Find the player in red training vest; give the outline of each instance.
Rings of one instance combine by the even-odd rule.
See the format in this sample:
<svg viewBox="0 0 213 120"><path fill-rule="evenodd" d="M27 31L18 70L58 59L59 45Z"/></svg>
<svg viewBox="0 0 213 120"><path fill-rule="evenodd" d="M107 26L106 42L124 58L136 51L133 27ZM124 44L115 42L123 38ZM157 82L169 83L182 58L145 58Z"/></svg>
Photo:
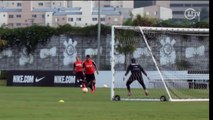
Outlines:
<svg viewBox="0 0 213 120"><path fill-rule="evenodd" d="M95 87L96 82L95 75L94 76L95 71L96 71L98 75L98 70L95 63L90 57L90 55L86 55L86 59L83 64L84 71L86 79L86 83L88 87L90 87L92 94L96 89L96 85Z"/></svg>
<svg viewBox="0 0 213 120"><path fill-rule="evenodd" d="M83 63L78 55L77 57L76 55L76 60L73 65L73 67L75 74L76 80L79 84L80 87L82 87L82 83L84 80L83 67Z"/></svg>

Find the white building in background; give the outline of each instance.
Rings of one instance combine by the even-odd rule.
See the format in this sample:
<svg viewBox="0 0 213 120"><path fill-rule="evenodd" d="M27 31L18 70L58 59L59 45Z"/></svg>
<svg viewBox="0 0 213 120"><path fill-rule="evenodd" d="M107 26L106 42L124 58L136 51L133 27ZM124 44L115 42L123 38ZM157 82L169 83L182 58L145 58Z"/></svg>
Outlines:
<svg viewBox="0 0 213 120"><path fill-rule="evenodd" d="M156 5L152 6L137 8L133 9L132 12L133 17L134 19L137 15L141 15L142 17L146 15L146 16L155 18L163 20L171 19L172 17L172 10L169 8L163 7Z"/></svg>
<svg viewBox="0 0 213 120"><path fill-rule="evenodd" d="M129 0L127 1L110 1L110 6L112 6L118 8L134 8L134 0Z"/></svg>
<svg viewBox="0 0 213 120"><path fill-rule="evenodd" d="M94 25L98 23L98 1L68 1L64 0L52 1L0 1L0 16L1 20L0 22L0 26L4 25L11 28L23 27L30 26L34 24L43 25L47 25L51 26L56 27L60 25L69 24L73 26L81 26L81 27L89 25ZM100 20L102 24L109 25L122 25L125 20L132 17L131 14L133 14L133 17L139 14L142 16L146 15L152 17L164 20L172 18L172 10L165 7L161 7L157 5L133 9L133 0L131 1L101 1L101 5Z"/></svg>
<svg viewBox="0 0 213 120"><path fill-rule="evenodd" d="M19 0L15 1L17 0L11 1L12 0L6 1L1 0L0 3L0 8L21 8L22 6L22 1Z"/></svg>
<svg viewBox="0 0 213 120"><path fill-rule="evenodd" d="M54 1L48 0L39 1L35 0L32 0L31 3L32 8L49 8L66 7L68 6L67 3L69 1L65 0L57 0L59 1L55 0ZM4 0L6 1L1 0L0 3L0 7L9 8L21 8L22 6L22 1L25 1L23 0L15 0L17 1L13 0L14 1L10 0ZM29 1L31 0L27 0Z"/></svg>
<svg viewBox="0 0 213 120"><path fill-rule="evenodd" d="M33 6L41 4L40 1L22 1L21 3L22 7L21 8L17 7L13 8L0 8L0 17L1 19L0 26L5 25L10 28L24 27L33 25L34 24L43 25L47 25L51 26L56 27L60 25L69 24L75 26L81 26L81 27L89 25L94 25L98 23L98 8L94 6L94 2L90 1L75 1L73 7L68 8L66 7L42 7L34 8ZM123 22L123 16L120 11L115 8L111 7L101 7L100 18L102 24L111 25L121 25ZM46 5L48 4L44 4L42 5ZM65 1L64 4L62 5L65 5ZM63 3L62 0L61 3Z"/></svg>
<svg viewBox="0 0 213 120"><path fill-rule="evenodd" d="M7 21L8 16L7 12L5 12L0 9L0 26L4 26L8 24L8 19Z"/></svg>
<svg viewBox="0 0 213 120"><path fill-rule="evenodd" d="M119 0L118 1L110 0L100 0L100 7L109 7L124 8L133 8L134 6L134 0L123 1L119 1ZM86 2L84 1L69 1L67 3L69 8L70 7L80 7L83 2ZM98 0L91 0L93 7L98 7Z"/></svg>
<svg viewBox="0 0 213 120"><path fill-rule="evenodd" d="M45 23L46 25L50 25L54 27L56 27L59 25L67 24L67 23L73 26L81 26L81 27L90 25L94 25L98 23L98 8L93 7L93 3L90 1L84 1L82 6L82 1L75 1L76 3L74 7L70 8L66 8L50 9L49 10L48 15L47 13ZM111 25L121 25L123 22L123 17L119 11L112 7L104 7L100 8L100 19L102 24ZM41 10L42 9L37 9L37 11Z"/></svg>
<svg viewBox="0 0 213 120"><path fill-rule="evenodd" d="M209 0L183 0L185 1L181 0L168 0L166 1L156 0L156 5L160 5L159 6L168 8L172 9L172 11L173 19L178 20L185 20L183 19L188 20L186 19L184 14L186 10L190 8L194 10L196 12L200 12L200 16L195 17L195 20L199 20L198 21L203 19L204 20L208 18L209 14Z"/></svg>
<svg viewBox="0 0 213 120"><path fill-rule="evenodd" d="M172 9L172 14L173 18L171 19L178 20L187 20L184 13L190 8L193 9L194 12L199 12L201 13L200 16L195 17L195 20L200 21L198 20L203 20L208 19L209 13L209 0L176 0L144 0L138 1L140 0L134 0L134 7L136 8L149 6L158 5L162 7L168 8Z"/></svg>
<svg viewBox="0 0 213 120"><path fill-rule="evenodd" d="M200 19L204 19L202 17L205 13L205 16L209 16L209 1L205 0L195 1L191 1L187 0L185 1L170 1L170 7L173 11L173 18L178 20L185 19L186 19L184 13L187 9L191 8L195 10L195 12L199 12L201 13L200 16L195 17L195 19L199 21ZM207 10L203 12L202 10Z"/></svg>
<svg viewBox="0 0 213 120"><path fill-rule="evenodd" d="M34 0L36 1L32 1L32 7L35 8L54 8L63 7L67 7L67 1L65 0L60 0L48 1L44 0L46 1L40 1Z"/></svg>

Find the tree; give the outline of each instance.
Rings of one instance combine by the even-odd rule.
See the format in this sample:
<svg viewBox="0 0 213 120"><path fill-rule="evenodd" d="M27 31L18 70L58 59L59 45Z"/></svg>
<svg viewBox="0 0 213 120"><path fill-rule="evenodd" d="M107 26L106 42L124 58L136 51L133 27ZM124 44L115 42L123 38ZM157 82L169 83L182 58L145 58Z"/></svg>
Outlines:
<svg viewBox="0 0 213 120"><path fill-rule="evenodd" d="M192 26L195 28L209 28L209 23L208 22L200 21L202 22L197 22Z"/></svg>
<svg viewBox="0 0 213 120"><path fill-rule="evenodd" d="M133 31L129 30L117 30L116 33L117 34L115 40L116 45L115 50L121 54L124 54L125 59L124 64L124 69L128 68L127 67L127 55L132 55L133 53L136 49L136 44L138 44L139 40L136 36L136 35Z"/></svg>
<svg viewBox="0 0 213 120"><path fill-rule="evenodd" d="M146 16L146 15L142 17L141 15L137 15L135 19L133 19L133 22L132 20L134 26L156 26L158 22L159 21L155 18L150 17Z"/></svg>
<svg viewBox="0 0 213 120"><path fill-rule="evenodd" d="M126 21L124 21L123 25L130 26L133 24L132 21L132 19L131 18L127 19Z"/></svg>
<svg viewBox="0 0 213 120"><path fill-rule="evenodd" d="M3 47L7 45L7 41L6 40L2 40L0 37L0 48L4 48ZM0 50L1 52L1 49Z"/></svg>
<svg viewBox="0 0 213 120"><path fill-rule="evenodd" d="M9 29L1 29L0 32L1 38L7 41L8 44L7 45L8 47L12 47L16 46L21 49L21 48L26 47L28 53L32 53L40 42L40 44L47 43L51 36L55 34L53 29L50 27L40 26L34 25L30 27L21 28Z"/></svg>

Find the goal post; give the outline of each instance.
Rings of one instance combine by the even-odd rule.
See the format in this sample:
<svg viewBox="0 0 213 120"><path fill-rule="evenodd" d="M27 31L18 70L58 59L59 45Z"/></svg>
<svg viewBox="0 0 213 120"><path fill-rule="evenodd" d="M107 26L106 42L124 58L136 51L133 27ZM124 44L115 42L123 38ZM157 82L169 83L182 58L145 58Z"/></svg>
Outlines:
<svg viewBox="0 0 213 120"><path fill-rule="evenodd" d="M208 46L209 38L209 29L191 28L178 28L156 27L127 26L126 26L111 26L111 70L112 74L111 91L111 100L148 101L166 101L164 100L173 101L209 101L209 70L208 66L209 62L208 58L209 56L208 52L209 50ZM130 86L131 86L132 95L128 97L127 92L126 83L131 73L128 74L127 79L123 82L123 77L125 73L131 58L135 58L138 64L142 66L151 80L148 80L144 74L143 76L143 80L150 94L146 97L143 93L143 89L136 79Z"/></svg>

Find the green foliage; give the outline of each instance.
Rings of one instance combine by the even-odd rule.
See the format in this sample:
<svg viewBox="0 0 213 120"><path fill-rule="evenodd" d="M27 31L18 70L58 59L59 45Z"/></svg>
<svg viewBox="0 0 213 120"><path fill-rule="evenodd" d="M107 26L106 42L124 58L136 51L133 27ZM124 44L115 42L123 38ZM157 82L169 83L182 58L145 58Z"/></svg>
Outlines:
<svg viewBox="0 0 213 120"><path fill-rule="evenodd" d="M160 20L157 26L168 27L179 27L177 26L181 27L183 26L179 23L171 19L167 19L169 20ZM182 26L179 26L180 25Z"/></svg>
<svg viewBox="0 0 213 120"><path fill-rule="evenodd" d="M136 32L135 32L131 30L117 30L116 33L117 34L115 40L115 41L117 44L115 48L117 52L121 53L119 54L124 54L125 58L125 61L124 68L128 67L127 66L126 59L127 55L132 55L133 53L136 49L135 45L138 44L139 40L137 36Z"/></svg>
<svg viewBox="0 0 213 120"><path fill-rule="evenodd" d="M141 17L141 15L137 15L135 19L133 19L132 24L135 26L156 26L158 21L156 18L149 17L147 16Z"/></svg>
<svg viewBox="0 0 213 120"><path fill-rule="evenodd" d="M209 24L207 20L202 20L201 22L197 22L197 20L173 20L175 19L162 20L146 16L137 15L134 19L127 19L123 24L123 25L127 25L132 26L130 25L137 26L145 26L162 27L174 27L179 28L177 27L190 28L209 28Z"/></svg>
<svg viewBox="0 0 213 120"><path fill-rule="evenodd" d="M194 23L196 23L194 21L184 20L177 20L169 19L167 20L160 20L157 25L157 26L162 27L160 26L165 27L172 27L181 28L179 27L184 28L192 28Z"/></svg>
<svg viewBox="0 0 213 120"><path fill-rule="evenodd" d="M57 27L56 30L56 35L67 34L68 34L70 33L68 32L73 30L73 27L71 25L67 24L65 25L59 25L58 29ZM77 27L76 29L78 29Z"/></svg>
<svg viewBox="0 0 213 120"><path fill-rule="evenodd" d="M139 39L137 39L137 35L134 31L130 30L117 30L116 33L117 34L115 39L116 40L114 41L119 43L116 48L117 51L124 54L133 53L135 49L134 46L134 45L138 43Z"/></svg>
<svg viewBox="0 0 213 120"><path fill-rule="evenodd" d="M0 28L0 35L1 39L6 40L4 41L1 40L0 43L1 49L3 49L7 47L16 47L20 49L24 47L26 47L28 53L33 53L36 48L38 44L46 44L51 37L55 35L58 36L63 34L68 35L74 35L89 36L93 36L97 35L97 25L93 25L84 27L74 27L68 24L64 25L62 25L57 28L55 28L48 26L42 26L34 25L29 27L21 28L16 28L12 29L6 28ZM101 34L103 35L110 34L111 29L109 28L111 27L107 26L102 25L101 28Z"/></svg>
<svg viewBox="0 0 213 120"><path fill-rule="evenodd" d="M66 25L61 25L57 28L56 29L56 35L66 34L67 35L74 35L89 36L96 36L97 34L98 28L97 30L98 26L99 25L93 25L82 27L76 27L72 26L69 24L64 24ZM110 26L101 25L101 34L104 35L109 34L111 31Z"/></svg>
<svg viewBox="0 0 213 120"><path fill-rule="evenodd" d="M179 28L177 27L188 28L209 28L209 23L204 21L199 22L195 21L191 20L193 21L185 20L177 20L170 19L166 20L162 20L158 22L157 26L162 27L174 27Z"/></svg>
<svg viewBox="0 0 213 120"><path fill-rule="evenodd" d="M5 40L0 39L0 51L4 49L3 48L7 45L7 41Z"/></svg>
<svg viewBox="0 0 213 120"><path fill-rule="evenodd" d="M54 33L54 29L48 26L40 26L32 25L34 26L24 28L20 28L10 29L9 31L7 28L5 32L3 28L2 31L4 32L0 32L1 33L0 35L2 38L3 39L8 41L8 47L12 47L16 46L17 48L21 48L26 47L28 53L30 53L34 51L38 43L40 43L42 44L47 42Z"/></svg>
<svg viewBox="0 0 213 120"><path fill-rule="evenodd" d="M194 28L209 28L209 23L204 21L200 21L202 22L198 22L193 25Z"/></svg>
<svg viewBox="0 0 213 120"><path fill-rule="evenodd" d="M132 19L130 18L126 20L125 20L123 24L123 25L130 26L132 25Z"/></svg>

